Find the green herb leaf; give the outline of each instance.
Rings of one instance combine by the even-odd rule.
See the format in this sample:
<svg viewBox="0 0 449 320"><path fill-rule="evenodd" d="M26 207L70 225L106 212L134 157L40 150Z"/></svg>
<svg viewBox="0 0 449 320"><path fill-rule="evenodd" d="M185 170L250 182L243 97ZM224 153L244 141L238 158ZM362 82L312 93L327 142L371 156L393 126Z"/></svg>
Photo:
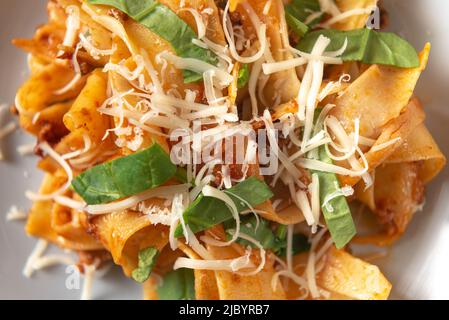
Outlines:
<svg viewBox="0 0 449 320"><path fill-rule="evenodd" d="M153 267L156 262L159 252L156 248L148 247L148 248L140 250L138 256L138 266L132 273L132 277L136 282L142 283L146 281L149 277L152 271Z"/></svg>
<svg viewBox="0 0 449 320"><path fill-rule="evenodd" d="M142 151L98 165L86 171L75 178L72 182L73 189L83 198L86 203L90 205L106 203L140 193L146 190L162 185L176 174L177 168L171 161L169 156L157 143L152 146Z"/></svg>
<svg viewBox="0 0 449 320"><path fill-rule="evenodd" d="M185 168L179 167L178 167L176 172L175 177L179 182L184 183L182 184L188 183L187 176L187 172Z"/></svg>
<svg viewBox="0 0 449 320"><path fill-rule="evenodd" d="M232 213L225 203L217 198L209 197L200 194L197 198L186 210L183 214L185 223L189 226L193 233L196 233L210 228L215 225L222 223L228 220L232 219ZM273 197L273 193L265 182L255 177L251 177L231 188L226 191L235 204L239 212L249 209L247 203L253 207L263 203ZM183 236L182 226L180 224L175 232L175 236L179 237ZM246 203L243 202L239 199L244 199Z"/></svg>
<svg viewBox="0 0 449 320"><path fill-rule="evenodd" d="M340 49L344 44L346 38L348 42L347 48L341 57L343 61L359 61L368 64L376 64L389 65L404 68L413 68L418 67L420 63L418 55L414 47L405 40L393 33L379 32L369 29L359 29L347 31L343 31L331 29L321 30L308 33L300 42L297 48L302 51L310 52L319 36L322 35L331 39L331 43L326 51L335 51Z"/></svg>
<svg viewBox="0 0 449 320"><path fill-rule="evenodd" d="M200 47L192 43L192 40L197 38L195 31L174 12L168 7L155 0L88 0L89 3L100 5L110 5L123 12L171 44L177 55L184 58L192 58L207 62L214 65L218 63L217 57L209 50ZM192 72L188 70L184 70L184 79L186 83L195 82L202 79L202 75Z"/></svg>
<svg viewBox="0 0 449 320"><path fill-rule="evenodd" d="M165 275L162 285L157 289L158 295L160 300L195 300L195 295L194 274L193 270L189 269L179 269L169 273Z"/></svg>
<svg viewBox="0 0 449 320"><path fill-rule="evenodd" d="M257 219L253 216L248 216L241 219L240 232L249 236L260 242L260 243L264 249L271 250L280 257L286 256L287 240L286 235L287 234L281 231L278 235L278 229L286 229L284 225L279 225L279 226L275 234L268 221L260 217L259 218L259 223L257 226ZM311 248L307 238L301 234L294 234L293 236L292 249L293 255L307 251ZM229 220L223 224L228 235L229 240L232 236L229 230L235 230L235 221ZM254 248L258 248L254 244L244 239L239 238L237 242L245 246L249 246Z"/></svg>
<svg viewBox="0 0 449 320"><path fill-rule="evenodd" d="M253 207L263 203L273 197L274 195L269 187L265 182L261 180L256 177L252 176L234 186L226 191L226 192L231 198L234 202L239 212L249 209L248 204ZM243 199L244 201L240 200Z"/></svg>
<svg viewBox="0 0 449 320"><path fill-rule="evenodd" d="M284 240L286 238L287 234L287 225L281 225L281 224L277 227L276 231L276 235L279 239Z"/></svg>
<svg viewBox="0 0 449 320"><path fill-rule="evenodd" d="M240 70L239 69L238 82L237 84L239 90L246 86L249 80L250 76L249 68L248 64L243 64Z"/></svg>
<svg viewBox="0 0 449 320"><path fill-rule="evenodd" d="M286 20L287 24L292 30L294 32L300 37L302 37L309 31L309 27L305 24L299 20L292 14L288 11L292 11L287 9L290 7L286 7Z"/></svg>
<svg viewBox="0 0 449 320"><path fill-rule="evenodd" d="M318 175L320 188L320 198L323 215L332 238L337 248L339 249L343 247L356 235L356 229L352 217L351 212L346 199L345 196L339 196L329 201L328 203L334 211L330 212L324 204L325 197L337 191L340 187L338 179L336 175L332 173L313 171ZM319 151L319 156L321 161L331 164L332 160L328 156L324 147L321 147Z"/></svg>
<svg viewBox="0 0 449 320"><path fill-rule="evenodd" d="M310 250L310 244L307 237L303 234L297 233L298 234L293 234L292 241L292 254L293 256ZM282 243L281 241L282 246L275 252L278 256L282 257L286 257L287 255L287 242L285 239Z"/></svg>
<svg viewBox="0 0 449 320"><path fill-rule="evenodd" d="M249 236L260 242L264 249L274 250L280 247L280 242L271 229L268 221L262 218L259 218L259 225L257 225L257 219L253 216L247 216L241 219L240 232ZM232 235L230 234L230 230L235 230L236 225L234 220L229 220L224 223L224 227L228 234L229 238L232 238ZM256 248L254 244L246 240L240 238L236 241L246 246L250 246Z"/></svg>
<svg viewBox="0 0 449 320"><path fill-rule="evenodd" d="M322 21L324 14L321 14L307 25L305 25L305 22L310 15L321 11L320 5L318 0L294 0L285 7L286 12L298 21L308 27L312 28ZM289 27L293 27L289 25Z"/></svg>

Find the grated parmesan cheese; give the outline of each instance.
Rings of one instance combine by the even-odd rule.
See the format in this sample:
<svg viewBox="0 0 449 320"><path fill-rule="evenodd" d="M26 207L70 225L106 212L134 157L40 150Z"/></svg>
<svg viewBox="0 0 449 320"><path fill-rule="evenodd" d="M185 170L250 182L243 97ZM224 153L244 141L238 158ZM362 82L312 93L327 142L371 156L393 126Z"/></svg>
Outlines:
<svg viewBox="0 0 449 320"><path fill-rule="evenodd" d="M17 207L18 206L13 205L9 210L6 215L6 220L9 221L23 220L27 219L28 215Z"/></svg>
<svg viewBox="0 0 449 320"><path fill-rule="evenodd" d="M218 80L221 86L227 86L231 84L233 80L232 75L225 71L206 62L197 59L189 58L182 58L165 51L158 55L162 58L172 63L176 68L184 70L189 70L198 73L202 74L213 71Z"/></svg>
<svg viewBox="0 0 449 320"><path fill-rule="evenodd" d="M137 205L141 202L155 197L159 198L172 199L173 196L178 193L185 193L188 189L188 184L180 184L182 185L165 186L154 188L143 192L137 195L135 195L119 201L106 204L94 205L89 205L84 209L90 214L95 215L106 214L115 211L119 211L135 207Z"/></svg>
<svg viewBox="0 0 449 320"><path fill-rule="evenodd" d="M320 201L320 187L318 175L314 172L312 175L312 181L310 185L309 186L309 192L311 195L311 208L315 223L312 226L312 233L316 233L320 217L321 210Z"/></svg>
<svg viewBox="0 0 449 320"><path fill-rule="evenodd" d="M92 147L92 142L90 138L87 134L83 134L84 149L78 150L68 153L61 155L62 159L67 160L71 159L76 158L87 153Z"/></svg>
<svg viewBox="0 0 449 320"><path fill-rule="evenodd" d="M186 11L190 13L191 13L195 20L195 21L197 28L197 33L198 39L201 39L205 37L206 33L206 26L201 15L196 9L190 8L182 8L177 11L178 12Z"/></svg>
<svg viewBox="0 0 449 320"><path fill-rule="evenodd" d="M327 194L323 201L323 202L322 206L327 208L326 209L330 212L334 212L333 207L328 203L331 201L336 198L341 196L348 197L353 195L354 194L354 190L351 186L347 186L340 188L336 185L337 190L329 194Z"/></svg>
<svg viewBox="0 0 449 320"><path fill-rule="evenodd" d="M26 195L30 200L35 201L44 201L51 200L60 195L64 193L70 186L73 179L73 172L70 166L62 156L57 153L50 146L47 142L39 143L39 148L46 153L58 163L65 171L67 176L67 180L65 184L52 193L44 195L35 193L30 191L26 191Z"/></svg>
<svg viewBox="0 0 449 320"><path fill-rule="evenodd" d="M16 123L12 122L11 122L2 128L0 128L0 141L5 137L10 134L14 132L17 128L17 127ZM0 160L3 160L3 154L0 148Z"/></svg>
<svg viewBox="0 0 449 320"><path fill-rule="evenodd" d="M107 15L103 15L97 14L93 8L93 6L85 2L81 6L82 10L86 12L93 20L101 25L108 30L113 34L117 36L125 43L129 50L133 55L138 55L138 52L134 45L128 36L124 27L118 20L111 16Z"/></svg>
<svg viewBox="0 0 449 320"><path fill-rule="evenodd" d="M319 0L320 7L322 11L327 13L334 17L340 15L341 13L336 4L333 0Z"/></svg>
<svg viewBox="0 0 449 320"><path fill-rule="evenodd" d="M329 28L334 24L338 22L342 21L350 17L358 15L369 15L378 8L375 4L374 6L370 6L366 8L357 8L346 11L342 13L336 14L330 19L319 25L320 27L325 28Z"/></svg>
<svg viewBox="0 0 449 320"><path fill-rule="evenodd" d="M323 80L324 62L320 61L316 61L312 60L307 66L305 75L301 84L298 96L298 116L301 120L303 116L305 121L303 137L301 148L304 149L310 137L313 127L314 115L320 88ZM312 50L312 54L316 54L320 55L324 53L325 50L330 43L330 39L320 35L315 44Z"/></svg>
<svg viewBox="0 0 449 320"><path fill-rule="evenodd" d="M266 25L262 24L260 20L252 7L246 2L242 4L245 10L248 14L250 18L251 22L253 26L256 31L259 43L259 49L255 55L248 57L243 57L238 54L235 41L233 27L228 14L229 10L230 2L228 1L225 7L223 15L223 22L222 20L224 34L229 44L230 53L235 60L241 63L247 64L252 63L260 59L264 54L268 45L267 41L266 32Z"/></svg>
<svg viewBox="0 0 449 320"><path fill-rule="evenodd" d="M71 5L66 8L67 17L66 22L66 32L63 41L63 46L68 47L73 47L75 43L78 34L77 33L81 26L80 19L80 12L79 7L75 6L76 5Z"/></svg>
<svg viewBox="0 0 449 320"><path fill-rule="evenodd" d="M111 49L100 49L96 48L92 42L91 43L92 39L90 36L86 36L80 32L79 36L82 47L86 49L86 50L94 59L99 60L101 55L102 56L109 56L113 55L117 48L115 43Z"/></svg>
<svg viewBox="0 0 449 320"><path fill-rule="evenodd" d="M48 246L48 242L46 240L40 239L36 244L35 248L33 250L29 256L26 262L25 266L23 270L23 275L29 279L32 275L34 271L34 265L37 260L43 255Z"/></svg>
<svg viewBox="0 0 449 320"><path fill-rule="evenodd" d="M178 258L174 264L173 269L176 270L182 268L201 270L225 271L232 272L236 272L244 268L247 268L253 266L249 258L248 254L243 256L235 259L215 260L203 260L193 259L182 257Z"/></svg>
<svg viewBox="0 0 449 320"><path fill-rule="evenodd" d="M93 282L95 274L96 268L94 265L85 265L83 266L84 270L84 278L82 291L81 295L80 300L90 300L91 298L91 294Z"/></svg>
<svg viewBox="0 0 449 320"><path fill-rule="evenodd" d="M401 137L397 137L397 138L392 139L384 143L376 145L373 146L370 151L375 152L377 152L387 148L390 146L395 144L401 141L402 140Z"/></svg>
<svg viewBox="0 0 449 320"><path fill-rule="evenodd" d="M63 206L76 210L82 211L86 205L86 203L84 202L74 200L74 199L63 196L61 196L57 195L59 196L55 196L53 200L57 203Z"/></svg>
<svg viewBox="0 0 449 320"><path fill-rule="evenodd" d="M224 192L207 185L203 187L202 192L204 196L216 198L224 202L231 212L236 224L236 229L230 241L224 242L218 241L213 239L209 239L211 245L222 247L228 246L237 240L239 236L240 232L240 218L239 213L235 204L228 194Z"/></svg>
<svg viewBox="0 0 449 320"><path fill-rule="evenodd" d="M34 153L35 143L31 143L29 144L19 145L16 149L19 154L23 156L28 155L30 155Z"/></svg>
<svg viewBox="0 0 449 320"><path fill-rule="evenodd" d="M129 81L132 81L138 79L139 75L141 75L143 71L144 71L146 66L143 57L140 55L133 55L132 57L133 59L136 64L136 68L132 71L127 68L124 64L126 60L123 60L117 64L111 63L112 62L107 63L103 69L103 72L106 72L113 71L120 75Z"/></svg>
<svg viewBox="0 0 449 320"><path fill-rule="evenodd" d="M74 69L75 75L69 83L68 83L62 88L55 91L54 92L55 95L62 95L66 93L75 87L81 79L82 78L81 69L78 60L77 55L78 57L78 53L82 46L81 43L78 43L75 49L72 60L72 64ZM34 117L32 121L35 121Z"/></svg>

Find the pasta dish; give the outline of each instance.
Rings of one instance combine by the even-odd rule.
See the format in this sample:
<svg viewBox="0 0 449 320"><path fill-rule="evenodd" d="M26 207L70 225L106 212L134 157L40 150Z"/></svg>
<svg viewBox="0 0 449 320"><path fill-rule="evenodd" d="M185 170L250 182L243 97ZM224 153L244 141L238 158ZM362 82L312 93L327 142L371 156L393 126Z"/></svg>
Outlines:
<svg viewBox="0 0 449 320"><path fill-rule="evenodd" d="M414 214L423 209L426 185L443 169L446 160L425 125L425 109L413 91L429 57L430 43L418 51L399 35L384 31L388 14L376 0L48 0L48 22L37 29L32 39L14 39L13 44L27 52L30 75L17 92L12 112L18 116L21 128L36 137L36 144L29 148L40 158L36 166L45 173L40 189L24 193L32 202L25 228L27 234L40 239L25 267L25 276L54 263L73 265L87 278L113 262L122 268L125 276L143 285L144 299L388 299L392 286L376 265L376 256L388 254L387 249L404 234ZM48 243L77 254L77 261L62 255L43 256ZM376 251L362 253L363 249L376 247Z"/></svg>

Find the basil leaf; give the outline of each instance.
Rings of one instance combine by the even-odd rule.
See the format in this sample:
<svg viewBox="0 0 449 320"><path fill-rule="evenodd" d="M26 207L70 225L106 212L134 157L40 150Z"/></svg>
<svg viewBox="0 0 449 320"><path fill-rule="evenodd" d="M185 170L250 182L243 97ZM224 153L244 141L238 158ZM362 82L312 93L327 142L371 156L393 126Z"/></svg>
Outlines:
<svg viewBox="0 0 449 320"><path fill-rule="evenodd" d="M186 168L178 167L176 172L175 177L178 181L184 184L188 183L187 174Z"/></svg>
<svg viewBox="0 0 449 320"><path fill-rule="evenodd" d="M171 44L177 55L184 58L194 58L215 65L218 63L217 57L209 50L200 47L192 43L192 40L197 38L195 31L174 12L168 7L155 0L88 0L89 3L100 5L110 5L123 12ZM204 77L200 74L197 74L188 70L184 70L184 82L189 83L199 81Z"/></svg>
<svg viewBox="0 0 449 320"><path fill-rule="evenodd" d="M259 218L259 224L257 224L257 219L253 215L251 216L242 218L240 226L240 232L249 236L260 242L263 248L273 250L277 249L280 245L280 241L275 235L271 229L268 221L262 218ZM232 238L232 233L231 235L230 230L235 230L236 225L234 220L229 220L224 223L224 227L228 235L229 239ZM257 248L253 243L248 241L240 238L236 241L245 246L249 246Z"/></svg>
<svg viewBox="0 0 449 320"><path fill-rule="evenodd" d="M331 213L326 206L322 206L327 195L331 194L337 191L340 187L338 179L336 175L331 173L312 171L318 175L320 188L320 198L323 215L332 238L337 248L339 249L343 247L356 235L356 229L352 217L351 212L346 199L345 196L339 196L329 201L328 204L334 209ZM327 155L324 147L321 147L319 151L319 157L321 161L331 164L332 160Z"/></svg>
<svg viewBox="0 0 449 320"><path fill-rule="evenodd" d="M140 250L138 256L138 266L132 273L132 277L136 282L142 283L146 281L149 277L152 271L153 267L156 262L159 252L156 248L148 247L148 248Z"/></svg>
<svg viewBox="0 0 449 320"><path fill-rule="evenodd" d="M162 285L157 289L158 295L160 300L195 300L195 296L194 273L192 269L186 269L182 268L171 272L165 275Z"/></svg>
<svg viewBox="0 0 449 320"><path fill-rule="evenodd" d="M277 229L276 230L276 236L280 239L284 241L287 235L287 225L279 225Z"/></svg>
<svg viewBox="0 0 449 320"><path fill-rule="evenodd" d="M238 89L241 89L246 86L249 80L250 76L249 68L248 64L243 64L241 69L239 70L238 81L237 85Z"/></svg>
<svg viewBox="0 0 449 320"><path fill-rule="evenodd" d="M201 193L197 198L186 210L183 214L185 223L189 226L192 232L195 233L208 229L215 225L222 223L233 218L230 210L224 202L216 198L210 197L206 197ZM231 188L226 191L235 204L239 213L250 208L243 202L239 199L243 199L252 207L259 205L273 197L273 193L265 182L255 177L251 177ZM175 232L175 236L179 237L183 236L182 226L180 224Z"/></svg>
<svg viewBox="0 0 449 320"><path fill-rule="evenodd" d="M310 250L310 244L307 237L303 234L297 233L298 234L293 234L292 241L292 254L293 256ZM285 238L285 241L281 242L282 246L279 247L277 251L274 252L280 257L286 257L287 255L287 242Z"/></svg>
<svg viewBox="0 0 449 320"><path fill-rule="evenodd" d="M187 208L183 214L184 219L186 224L189 226L193 233L196 233L208 229L213 226L223 222L232 218L232 215L229 209L224 202L212 197L205 197L204 195L200 194L191 205ZM175 237L181 237L184 235L182 225L179 225L175 231Z"/></svg>
<svg viewBox="0 0 449 320"><path fill-rule="evenodd" d="M291 7L289 11L289 7L287 5L286 10L286 20L287 24L292 30L294 32L300 37L302 37L309 31L309 27L305 24L296 18L291 12Z"/></svg>
<svg viewBox="0 0 449 320"><path fill-rule="evenodd" d="M274 195L268 185L263 181L256 177L252 176L234 186L226 191L226 192L234 202L239 212L249 209L248 204L252 207L259 205L273 197ZM242 198L245 202L241 201Z"/></svg>
<svg viewBox="0 0 449 320"><path fill-rule="evenodd" d="M322 35L331 39L331 43L326 51L335 51L340 49L344 44L346 38L348 42L347 48L341 57L343 61L359 61L368 64L376 64L387 65L404 68L414 68L420 65L418 54L414 48L405 40L393 33L379 32L369 29L359 29L347 31L343 31L331 29L321 30L308 33L300 42L297 48L302 51L311 52L314 45L319 36Z"/></svg>
<svg viewBox="0 0 449 320"><path fill-rule="evenodd" d="M282 232L280 234L273 232L269 221L259 217L259 224L257 224L257 219L253 216L245 217L241 220L240 231L241 232L253 238L259 242L264 249L271 250L277 255L282 257L286 256L287 246L287 241L286 234ZM301 234L294 234L292 244L292 253L295 255L309 250L310 246L307 237ZM235 221L229 220L224 223L224 226L227 233L228 240L232 238L231 230L235 230ZM236 241L245 246L249 246L253 248L258 248L251 242L240 238ZM286 229L284 225L279 225L278 229Z"/></svg>
<svg viewBox="0 0 449 320"><path fill-rule="evenodd" d="M84 200L89 205L106 203L140 193L146 190L162 185L176 174L177 168L171 161L169 156L157 143L152 146L142 151L95 166L76 177L72 182L72 187Z"/></svg>
<svg viewBox="0 0 449 320"><path fill-rule="evenodd" d="M318 0L293 0L290 4L286 5L285 8L286 12L293 16L297 20L305 25L305 22L310 15L321 11L320 5ZM316 18L308 24L308 27L312 28L322 21L324 14L321 14Z"/></svg>

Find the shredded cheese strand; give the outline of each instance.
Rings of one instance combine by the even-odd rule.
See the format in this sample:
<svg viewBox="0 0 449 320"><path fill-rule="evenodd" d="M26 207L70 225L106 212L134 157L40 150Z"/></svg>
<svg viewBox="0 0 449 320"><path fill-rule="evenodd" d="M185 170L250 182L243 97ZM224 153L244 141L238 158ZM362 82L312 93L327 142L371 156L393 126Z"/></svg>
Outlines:
<svg viewBox="0 0 449 320"><path fill-rule="evenodd" d="M32 252L28 258L26 262L25 266L23 270L23 275L29 279L32 275L34 271L34 265L37 259L39 259L44 253L48 246L48 242L46 240L40 239L36 244Z"/></svg>
<svg viewBox="0 0 449 320"><path fill-rule="evenodd" d="M91 298L91 291L94 278L95 270L96 272L96 267L93 265L84 265L84 273L85 271L84 277L83 286L80 300L90 300Z"/></svg>
<svg viewBox="0 0 449 320"><path fill-rule="evenodd" d="M177 11L178 12L186 11L190 13L191 13L195 20L197 28L197 33L198 39L201 39L205 37L206 33L206 26L200 13L196 10L192 8L182 8Z"/></svg>
<svg viewBox="0 0 449 320"><path fill-rule="evenodd" d="M63 46L68 47L73 47L76 40L78 30L79 30L81 26L80 19L80 12L79 7L78 7L74 5L71 5L66 8L67 17L66 22L66 32L63 41Z"/></svg>
<svg viewBox="0 0 449 320"><path fill-rule="evenodd" d="M338 22L342 21L350 17L358 15L368 15L372 12L378 8L375 4L374 6L370 6L366 8L357 8L349 10L337 15L335 15L330 19L319 25L320 27L325 28L329 28L334 24Z"/></svg>
<svg viewBox="0 0 449 320"><path fill-rule="evenodd" d="M17 207L15 205L10 208L6 215L6 220L9 221L24 220L26 219L28 215Z"/></svg>
<svg viewBox="0 0 449 320"><path fill-rule="evenodd" d="M213 239L210 239L210 244L215 246L222 247L228 246L235 242L239 238L240 230L240 218L239 213L235 204L228 194L224 192L210 186L204 186L202 190L203 195L207 197L211 197L216 198L224 202L231 212L236 224L236 229L230 241L224 242Z"/></svg>
<svg viewBox="0 0 449 320"><path fill-rule="evenodd" d="M170 199L174 196L174 194L187 192L188 188L188 184L180 184L182 185L165 186L159 187L152 189L148 190L137 195L132 196L123 200L107 204L93 205L88 205L85 209L89 214L96 215L106 214L111 212L124 210L131 208L135 206L139 203L148 199L157 197L161 198Z"/></svg>
<svg viewBox="0 0 449 320"><path fill-rule="evenodd" d="M75 50L73 54L72 63L74 69L75 75L69 83L68 83L63 87L62 88L55 91L54 92L55 95L62 95L68 92L76 86L81 79L82 77L81 69L78 60L77 55L78 57L78 53L82 46L81 43L78 43Z"/></svg>
<svg viewBox="0 0 449 320"><path fill-rule="evenodd" d="M67 180L65 184L52 193L44 195L35 193L30 191L26 191L26 196L33 201L46 201L51 200L60 195L64 193L70 186L73 179L73 172L70 166L62 156L57 153L51 147L47 142L39 143L39 148L46 153L60 165L64 170L67 176Z"/></svg>
<svg viewBox="0 0 449 320"><path fill-rule="evenodd" d="M200 260L181 257L177 259L173 267L174 271L175 270L182 268L194 269L199 270L205 270L222 271L235 272L248 267L253 266L249 259L248 255L246 255L235 259L215 260Z"/></svg>
<svg viewBox="0 0 449 320"><path fill-rule="evenodd" d="M247 12L253 25L254 29L256 31L259 43L259 49L257 53L252 56L248 57L243 57L239 55L236 48L234 36L233 27L228 15L230 2L228 1L225 7L223 15L223 30L226 38L229 45L230 52L233 58L237 61L241 63L248 64L252 63L260 59L264 55L267 46L266 29L267 28L265 24L262 24L260 20L252 7L246 2L242 4L244 8Z"/></svg>

